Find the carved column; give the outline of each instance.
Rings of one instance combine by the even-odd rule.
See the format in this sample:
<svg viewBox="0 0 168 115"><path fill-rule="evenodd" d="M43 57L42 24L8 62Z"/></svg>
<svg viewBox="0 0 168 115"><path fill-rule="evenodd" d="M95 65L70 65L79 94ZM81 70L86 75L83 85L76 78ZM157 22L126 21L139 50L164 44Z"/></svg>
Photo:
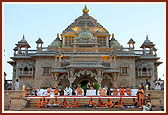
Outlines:
<svg viewBox="0 0 168 115"><path fill-rule="evenodd" d="M70 83L70 87L71 87L73 82L74 82L75 79L74 74L74 69L70 69L68 72L68 79Z"/></svg>
<svg viewBox="0 0 168 115"><path fill-rule="evenodd" d="M103 79L102 78L102 70L101 69L97 69L97 76L95 78L97 81L100 87L101 87L101 83Z"/></svg>

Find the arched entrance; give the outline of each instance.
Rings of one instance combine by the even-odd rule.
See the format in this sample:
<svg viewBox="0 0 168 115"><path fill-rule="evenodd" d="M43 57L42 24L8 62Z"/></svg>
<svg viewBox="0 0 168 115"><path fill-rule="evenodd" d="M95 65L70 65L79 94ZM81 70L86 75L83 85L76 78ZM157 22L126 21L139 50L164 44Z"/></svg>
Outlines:
<svg viewBox="0 0 168 115"><path fill-rule="evenodd" d="M85 75L81 75L81 76L76 78L74 82L76 85L78 84L82 85L80 86L82 87L88 84L88 82L96 82L96 79L93 77L92 77Z"/></svg>

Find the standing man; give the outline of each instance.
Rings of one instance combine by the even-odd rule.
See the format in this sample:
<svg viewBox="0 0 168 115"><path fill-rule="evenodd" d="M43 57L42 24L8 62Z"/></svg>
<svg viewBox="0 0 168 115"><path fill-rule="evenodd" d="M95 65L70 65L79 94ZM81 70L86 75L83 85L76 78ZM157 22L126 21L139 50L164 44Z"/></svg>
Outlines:
<svg viewBox="0 0 168 115"><path fill-rule="evenodd" d="M148 85L148 90L150 90L151 84L148 80L147 78L146 80L146 85Z"/></svg>
<svg viewBox="0 0 168 115"><path fill-rule="evenodd" d="M19 84L18 79L16 79L15 84L15 90L19 90Z"/></svg>
<svg viewBox="0 0 168 115"><path fill-rule="evenodd" d="M137 107L139 107L140 106L142 108L143 107L143 103L144 103L143 98L144 98L144 90L141 88L141 85L139 85L139 88L137 92ZM140 105L141 105L141 106Z"/></svg>

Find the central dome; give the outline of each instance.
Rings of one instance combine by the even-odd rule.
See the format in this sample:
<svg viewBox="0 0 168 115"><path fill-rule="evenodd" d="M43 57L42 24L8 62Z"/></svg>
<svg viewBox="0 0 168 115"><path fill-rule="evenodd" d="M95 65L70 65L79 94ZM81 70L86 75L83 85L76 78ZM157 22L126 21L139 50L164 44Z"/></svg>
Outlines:
<svg viewBox="0 0 168 115"><path fill-rule="evenodd" d="M86 23L88 27L88 31L89 29L91 33L101 32L101 33L109 35L109 32L99 23L98 23L96 19L94 19L91 15L90 17L88 13L89 11L85 5L85 8L83 10L83 15L78 17L78 18L65 29L62 34L74 32L78 34L82 31L82 28L85 24Z"/></svg>

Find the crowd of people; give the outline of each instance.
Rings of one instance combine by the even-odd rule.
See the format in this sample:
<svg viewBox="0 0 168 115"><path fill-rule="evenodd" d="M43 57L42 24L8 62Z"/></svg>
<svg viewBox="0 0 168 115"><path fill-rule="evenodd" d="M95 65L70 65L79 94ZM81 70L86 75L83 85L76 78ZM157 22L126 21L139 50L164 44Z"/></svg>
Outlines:
<svg viewBox="0 0 168 115"><path fill-rule="evenodd" d="M150 100L150 94L147 95L149 96L144 96L144 90L143 90L141 85L140 84L137 92L136 95L137 96L136 98L132 98L133 100L131 106L129 103L129 106L128 105L124 103L122 95L124 95L125 91L123 87L121 87L119 91L120 95L120 97L116 103L116 101L112 101L109 96L106 102L100 96L97 101L94 101L94 100L91 96L90 100L83 105L84 104L79 104L75 96L74 99L72 103L68 103L70 102L66 100L66 97L63 98L65 99L61 102L56 98L59 96L55 96L54 99L54 101L51 101L51 99L44 97L39 99L38 105L38 108L52 107L71 108L87 107L92 108L119 108L124 109L126 107L131 107L130 106L134 107L141 108L145 111L150 111L152 106ZM81 93L80 85L78 85L77 95ZM59 93L59 88L56 90L54 90L54 93L57 94ZM130 94L130 90L128 87L127 90L126 90L129 95L132 95ZM114 95L116 94L115 90L114 92L113 91ZM137 102L136 100L137 98Z"/></svg>

